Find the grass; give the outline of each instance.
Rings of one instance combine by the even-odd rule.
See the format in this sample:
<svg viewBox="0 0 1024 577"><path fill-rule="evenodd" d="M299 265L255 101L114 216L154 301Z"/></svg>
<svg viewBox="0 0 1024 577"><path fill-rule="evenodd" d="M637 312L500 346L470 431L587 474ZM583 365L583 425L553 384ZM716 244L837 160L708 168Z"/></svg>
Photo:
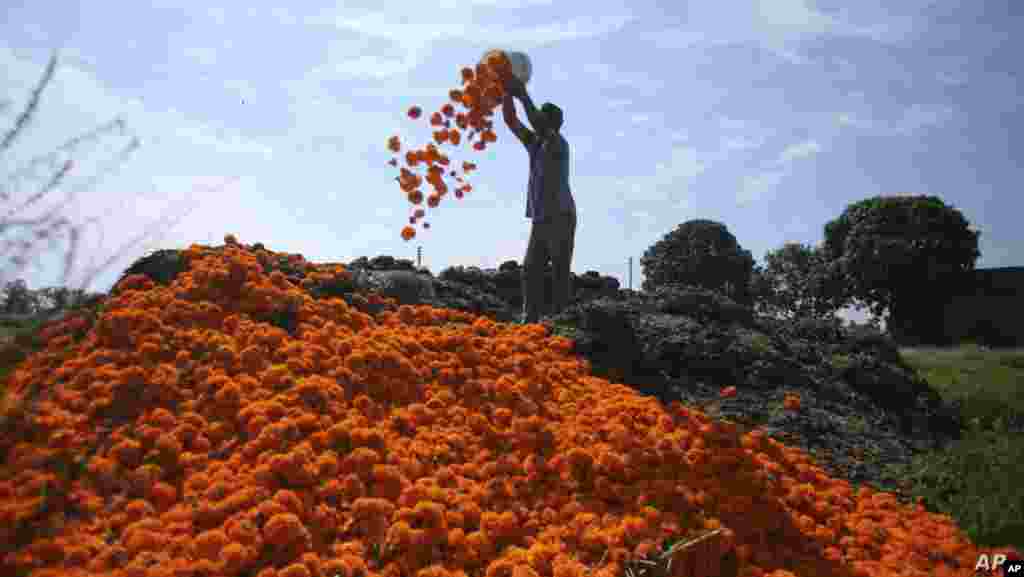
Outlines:
<svg viewBox="0 0 1024 577"><path fill-rule="evenodd" d="M1007 431L1008 418L1012 415L1024 415L1024 350L985 350L971 343L950 349L918 348L901 350L901 356L947 400L960 400L964 419L969 425L962 438L947 449L920 456L912 465L901 470L891 466L890 471L906 480L914 495L922 497L927 509L951 515L978 545L989 546L1011 545L1024 551L1024 456L1024 433Z"/></svg>

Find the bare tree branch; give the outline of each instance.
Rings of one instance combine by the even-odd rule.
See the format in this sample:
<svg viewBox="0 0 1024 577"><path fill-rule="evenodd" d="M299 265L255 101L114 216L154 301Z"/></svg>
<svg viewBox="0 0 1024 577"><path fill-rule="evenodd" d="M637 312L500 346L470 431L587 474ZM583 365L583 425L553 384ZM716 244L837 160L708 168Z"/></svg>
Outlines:
<svg viewBox="0 0 1024 577"><path fill-rule="evenodd" d="M117 128L124 134L125 128L124 121L118 117L108 122L84 133L69 139L50 152L33 157L21 168L6 177L14 189L22 180L36 176L35 168L44 163L51 167L56 166L58 154L70 152L83 143L89 141L96 142L100 136ZM9 193L5 190L0 190L0 200L9 200Z"/></svg>
<svg viewBox="0 0 1024 577"><path fill-rule="evenodd" d="M6 218L0 220L0 235L15 233L13 238L4 239L0 249L0 258L8 258L15 266L15 275L19 275L30 263L30 257L35 255L44 241L52 249L62 237L65 230L68 234L68 249L64 256L62 285L68 286L86 228L97 223L99 216L80 224L73 224L59 213L73 198L74 193L69 189L66 199L41 216L30 218L17 216L23 211L35 205L45 196L66 184L67 178L74 166L73 160L68 159L58 169L57 164L59 155L73 152L87 142L95 143L99 137L117 130L124 134L126 125L121 118L116 118L104 124L69 139L49 153L33 157L28 163L8 176L8 183L19 187L21 180L35 176L35 170L43 164L51 166L52 173L41 188L15 208L8 210ZM147 239L161 238L195 209L193 204L176 216L166 216L149 225L143 232L117 250L99 265L87 270L78 290L84 292L103 271ZM37 113L42 92L51 82L57 65L57 56L54 52L40 81L32 93L28 103L0 144L0 151L7 151L24 131ZM139 138L133 135L130 141L108 162L98 171L73 189L92 190L99 181L121 167L141 145ZM0 190L0 200L10 200L5 188ZM8 276L9 270L0 269L0 282ZM214 191L221 190L230 180L213 187ZM11 103L0 103L0 110L5 110ZM103 217L112 216L113 209L108 209Z"/></svg>
<svg viewBox="0 0 1024 577"><path fill-rule="evenodd" d="M0 142L0 151L6 151L29 123L38 106L39 100L42 92L51 81L57 64L57 55L55 51L51 57L40 81L34 90L25 108L18 117L13 128L5 135L2 142Z"/></svg>

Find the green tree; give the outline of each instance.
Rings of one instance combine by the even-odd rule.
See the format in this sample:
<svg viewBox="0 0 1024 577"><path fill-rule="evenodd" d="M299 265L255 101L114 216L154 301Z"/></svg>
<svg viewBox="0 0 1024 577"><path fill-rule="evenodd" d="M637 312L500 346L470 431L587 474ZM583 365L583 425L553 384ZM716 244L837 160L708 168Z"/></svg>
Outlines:
<svg viewBox="0 0 1024 577"><path fill-rule="evenodd" d="M674 230L646 250L640 261L645 280L642 285L643 291L651 291L660 286L695 286L718 292L740 303L751 304L750 285L754 262L750 252L743 249L724 224L706 219L696 219L681 224Z"/></svg>
<svg viewBox="0 0 1024 577"><path fill-rule="evenodd" d="M841 278L845 298L856 300L869 306L875 315L886 315L887 329L895 336L913 335L927 341L941 341L941 315L934 314L935 307L948 299L951 292L972 271L979 255L978 244L979 233L973 230L961 212L934 196L876 196L849 205L840 217L825 225L825 254Z"/></svg>
<svg viewBox="0 0 1024 577"><path fill-rule="evenodd" d="M3 286L2 293L2 313L9 315L23 315L34 313L37 305L37 298L28 288L24 280L17 279L8 282Z"/></svg>
<svg viewBox="0 0 1024 577"><path fill-rule="evenodd" d="M757 300L762 311L772 315L787 318L831 318L843 306L841 280L835 273L835 267L830 266L824 248L796 243L786 243L781 247L765 254L765 267L759 270L761 296Z"/></svg>

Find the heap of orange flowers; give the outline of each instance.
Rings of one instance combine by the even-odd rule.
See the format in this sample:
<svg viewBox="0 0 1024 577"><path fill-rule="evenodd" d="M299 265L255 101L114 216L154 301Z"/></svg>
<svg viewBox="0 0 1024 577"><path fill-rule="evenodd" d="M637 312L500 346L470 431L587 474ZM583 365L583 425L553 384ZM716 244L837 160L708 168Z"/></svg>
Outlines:
<svg viewBox="0 0 1024 577"><path fill-rule="evenodd" d="M0 471L0 575L154 577L217 575L271 577L462 576L612 577L622 575L627 562L664 549L666 542L725 528L720 548L706 555L735 554L741 576L829 576L971 575L979 550L949 518L900 504L893 496L829 477L801 451L674 403L669 408L622 385L592 376L589 363L570 354L572 343L541 325L510 325L452 310L402 305L371 295L386 308L370 315L337 298L314 300L308 291L349 276L344 267L301 263L306 275L298 283L272 268L279 255L238 245L232 237L223 249L194 245L182 253L190 269L163 287L140 275L122 280L86 331L76 321L49 333L46 347L18 366L8 378ZM292 333L270 323L284 315L297 321Z"/></svg>
<svg viewBox="0 0 1024 577"><path fill-rule="evenodd" d="M424 179L435 191L426 197L428 208L436 208L449 189L445 179L446 173L458 183L454 188L455 198L460 199L473 188L463 177L476 168L476 164L466 161L461 164L462 176L450 166L451 160L437 148L446 145L457 147L463 140L479 153L486 150L487 144L497 141L491 118L504 95L504 80L511 72L510 62L503 52L495 52L474 68L464 67L461 71L462 87L449 91L449 102L429 116L433 141L418 149L408 149L404 156L405 166L399 167L399 157L389 160L390 165L399 168L399 175L396 179L407 200L417 207L409 218L409 224L402 229L401 235L407 242L416 236L414 225L426 215L421 207L425 197L421 189ZM398 155L403 149L398 136L391 136L387 143L389 151ZM413 121L424 115L420 106L411 106L407 114ZM417 174L413 169L421 165L425 168L425 175ZM466 112L456 112L455 105L461 106ZM423 222L423 228L429 228L429 223Z"/></svg>

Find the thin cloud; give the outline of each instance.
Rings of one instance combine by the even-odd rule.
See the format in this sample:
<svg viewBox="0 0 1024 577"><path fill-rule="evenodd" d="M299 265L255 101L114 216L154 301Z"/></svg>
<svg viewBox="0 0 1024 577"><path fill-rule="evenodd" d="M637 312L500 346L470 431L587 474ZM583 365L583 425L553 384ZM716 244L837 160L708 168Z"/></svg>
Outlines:
<svg viewBox="0 0 1024 577"><path fill-rule="evenodd" d="M471 11L446 5L437 9L417 13L416 19L410 19L404 12L406 7L395 7L394 12L376 11L354 16L345 10L322 17L321 21L347 32L354 32L364 37L386 39L398 46L401 56L376 62L364 54L353 56L350 61L337 63L337 71L355 76L370 75L383 78L405 74L428 58L432 43L449 39L472 43L515 47L525 50L559 42L604 36L619 30L634 19L630 13L582 16L535 26L508 27L503 25L481 23L473 20Z"/></svg>
<svg viewBox="0 0 1024 577"><path fill-rule="evenodd" d="M884 122L860 114L845 112L836 115L836 124L841 128L855 128L895 136L907 136L924 129L941 126L954 119L955 111L951 106L940 104L925 104L917 103L906 107L897 115Z"/></svg>
<svg viewBox="0 0 1024 577"><path fill-rule="evenodd" d="M909 107L905 110L901 119L896 128L899 133L906 134L912 133L923 129L942 125L949 121L953 118L954 114L952 107L944 105L936 105L914 104Z"/></svg>
<svg viewBox="0 0 1024 577"><path fill-rule="evenodd" d="M752 176L747 176L743 177L736 199L737 206L741 207L745 207L757 201L762 199L775 192L779 184L785 175L786 172L779 170L765 172Z"/></svg>
<svg viewBox="0 0 1024 577"><path fill-rule="evenodd" d="M722 139L722 148L728 151L738 151L749 150L759 148L765 143L763 138L741 137L727 137Z"/></svg>
<svg viewBox="0 0 1024 577"><path fill-rule="evenodd" d="M741 0L722 0L714 3L692 3L688 5L686 26L666 28L657 34L659 46L668 49L690 49L696 47L710 48L737 45L754 45L791 63L802 64L807 60L801 49L808 41L830 37L862 38L884 43L890 43L904 38L913 27L913 20L880 13L875 15L875 21L867 24L857 24L848 14L826 13L815 8L806 0L755 0L753 10L749 10L749 3Z"/></svg>
<svg viewBox="0 0 1024 577"><path fill-rule="evenodd" d="M793 162L815 156L821 149L821 145L813 138L787 146L780 152L772 168L753 175L743 176L736 197L736 206L745 207L757 201L762 200L775 193L780 182L791 173Z"/></svg>
<svg viewBox="0 0 1024 577"><path fill-rule="evenodd" d="M822 148L816 140L811 139L788 146L780 154L777 163L781 165L789 164L796 160L803 159L817 154Z"/></svg>

